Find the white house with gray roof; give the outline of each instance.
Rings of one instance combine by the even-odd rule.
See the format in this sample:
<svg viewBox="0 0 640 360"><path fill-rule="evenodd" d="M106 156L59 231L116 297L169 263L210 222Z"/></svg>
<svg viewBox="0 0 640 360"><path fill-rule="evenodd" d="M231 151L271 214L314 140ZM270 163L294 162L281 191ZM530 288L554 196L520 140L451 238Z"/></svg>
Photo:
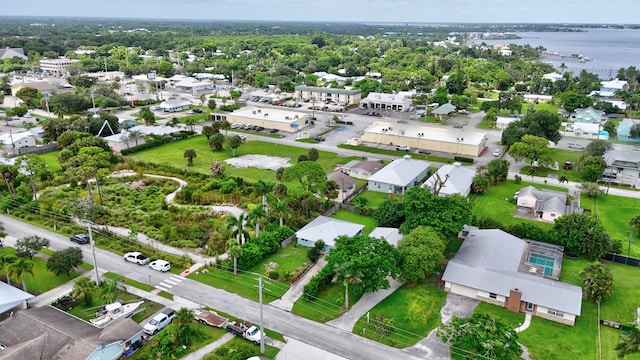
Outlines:
<svg viewBox="0 0 640 360"><path fill-rule="evenodd" d="M553 267L558 273L562 258L562 247L554 246L558 248L551 255L547 254L549 244L536 243L544 246L538 246L497 229L471 229L454 258L449 261L442 277L446 291L504 307L512 311L521 313L528 312L535 316L569 325L574 325L576 317L581 315L582 289L577 286L545 278L543 273L537 272L537 264L547 261L554 263Z"/></svg>
<svg viewBox="0 0 640 360"><path fill-rule="evenodd" d="M523 217L529 217L535 220L543 221L552 223L561 216L581 211L580 207L573 204L567 205L567 194L563 192L545 189L537 189L532 186L528 186L521 189L517 195L517 205L516 214Z"/></svg>
<svg viewBox="0 0 640 360"><path fill-rule="evenodd" d="M416 185L416 184L427 176L429 168L431 164L427 161L414 159L409 155L405 155L403 158L395 160L368 178L368 190L373 191L396 194L403 195L403 193Z"/></svg>
<svg viewBox="0 0 640 360"><path fill-rule="evenodd" d="M603 156L607 166L610 170L612 172L619 175L640 178L640 151L616 150L608 150Z"/></svg>
<svg viewBox="0 0 640 360"><path fill-rule="evenodd" d="M458 162L454 162L456 163L443 165L422 184L422 188L429 188L433 194L437 186L438 185L443 183L438 192L438 196L450 196L456 194L458 194L466 197L470 192L473 179L476 173L474 169L468 168L463 166Z"/></svg>
<svg viewBox="0 0 640 360"><path fill-rule="evenodd" d="M374 238L379 238L383 239L395 247L397 247L398 243L403 237L398 228L386 227L376 227L369 235L369 237Z"/></svg>
<svg viewBox="0 0 640 360"><path fill-rule="evenodd" d="M352 223L347 221L332 218L324 216L319 216L295 233L298 245L309 247L313 247L316 241L321 240L325 243L324 251L327 252L331 248L335 247L335 239L341 236L346 236L351 237L362 233L364 225Z"/></svg>

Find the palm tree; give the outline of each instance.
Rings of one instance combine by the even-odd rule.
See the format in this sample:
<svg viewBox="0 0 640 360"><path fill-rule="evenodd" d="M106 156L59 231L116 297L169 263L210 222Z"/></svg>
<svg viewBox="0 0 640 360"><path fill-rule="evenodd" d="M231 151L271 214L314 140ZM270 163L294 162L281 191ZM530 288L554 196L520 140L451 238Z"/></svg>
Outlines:
<svg viewBox="0 0 640 360"><path fill-rule="evenodd" d="M9 265L16 261L16 256L12 255L6 255L3 247L3 253L1 257L0 258L0 263L5 271L6 280L7 284L11 284L9 273L7 270L8 265Z"/></svg>
<svg viewBox="0 0 640 360"><path fill-rule="evenodd" d="M176 340L178 344L186 345L187 346L191 345L192 338L195 334L194 326L196 322L193 314L190 309L186 308L180 308L176 313L174 320L177 327L176 334Z"/></svg>
<svg viewBox="0 0 640 360"><path fill-rule="evenodd" d="M92 303L93 298L96 293L97 288L95 282L90 278L86 276L82 276L75 281L72 289L71 294L73 297L83 302L84 304L89 305Z"/></svg>
<svg viewBox="0 0 640 360"><path fill-rule="evenodd" d="M332 282L336 282L342 280L343 284L345 287L345 309L349 309L348 293L349 291L349 284L361 282L362 273L354 269L353 263L349 261L341 264L336 264L334 268L334 277Z"/></svg>
<svg viewBox="0 0 640 360"><path fill-rule="evenodd" d="M232 229L232 236L243 246L249 238L249 233L245 228L246 218L243 212L237 219L234 215L230 214L225 217L227 224L227 229Z"/></svg>
<svg viewBox="0 0 640 360"><path fill-rule="evenodd" d="M242 248L236 239L231 239L227 241L227 250L230 257L233 258L234 274L235 275L237 275L237 259L242 256Z"/></svg>
<svg viewBox="0 0 640 360"><path fill-rule="evenodd" d="M115 280L109 279L105 279L100 285L99 291L100 295L104 297L110 302L114 302L117 296L118 292L118 288L117 283Z"/></svg>
<svg viewBox="0 0 640 360"><path fill-rule="evenodd" d="M193 149L185 149L183 156L183 157L188 159L188 166L192 166L193 164L193 158L197 157L197 154L195 150Z"/></svg>
<svg viewBox="0 0 640 360"><path fill-rule="evenodd" d="M221 129L225 130L225 136L228 136L228 130L230 130L231 126L231 124L226 120L224 120L221 125Z"/></svg>
<svg viewBox="0 0 640 360"><path fill-rule="evenodd" d="M568 183L568 179L565 175L561 175L558 179L558 180L560 184L564 183Z"/></svg>
<svg viewBox="0 0 640 360"><path fill-rule="evenodd" d="M185 121L185 125L186 125L188 130L193 131L194 131L194 127L196 123L196 120L192 118L186 118Z"/></svg>
<svg viewBox="0 0 640 360"><path fill-rule="evenodd" d="M260 204L251 209L247 217L248 222L254 226L256 238L260 232L260 226L263 220L267 217L266 206L262 204Z"/></svg>
<svg viewBox="0 0 640 360"><path fill-rule="evenodd" d="M265 211L269 211L266 208L267 204L266 199L266 195L273 190L274 186L274 184L269 182L266 182L262 180L259 180L254 187L255 190L257 194L262 196L262 204L265 206Z"/></svg>
<svg viewBox="0 0 640 360"><path fill-rule="evenodd" d="M282 226L284 225L284 218L288 217L292 212L291 208L289 206L289 199L287 198L281 200L275 196L270 196L269 199L270 209L272 214L279 217L279 225Z"/></svg>
<svg viewBox="0 0 640 360"><path fill-rule="evenodd" d="M615 350L617 350L618 358L623 358L627 355L636 353L640 351L640 327L635 323L627 327L619 337L620 342L615 346Z"/></svg>
<svg viewBox="0 0 640 360"><path fill-rule="evenodd" d="M216 133L215 128L212 126L207 125L202 127L202 134L206 136L207 140L208 141L213 134Z"/></svg>
<svg viewBox="0 0 640 360"><path fill-rule="evenodd" d="M637 230L640 235L640 214L638 214L631 218L629 224Z"/></svg>
<svg viewBox="0 0 640 360"><path fill-rule="evenodd" d="M22 283L24 292L27 292L27 289L24 277L24 274L27 273L34 275L33 269L34 265L33 261L32 261L25 257L18 257L15 261L9 264L7 268L7 273L8 277L21 278Z"/></svg>

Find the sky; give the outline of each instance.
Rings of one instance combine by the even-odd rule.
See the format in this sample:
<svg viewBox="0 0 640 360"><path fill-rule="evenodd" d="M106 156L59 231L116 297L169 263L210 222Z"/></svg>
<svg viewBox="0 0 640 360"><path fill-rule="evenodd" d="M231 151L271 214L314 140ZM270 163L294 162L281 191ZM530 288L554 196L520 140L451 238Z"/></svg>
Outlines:
<svg viewBox="0 0 640 360"><path fill-rule="evenodd" d="M182 19L296 21L398 22L451 23L477 22L486 23L583 23L636 24L640 22L637 15L640 10L640 1L636 0L412 0L110 0L106 1L86 0L6 0L2 5L1 15L14 16L48 16Z"/></svg>

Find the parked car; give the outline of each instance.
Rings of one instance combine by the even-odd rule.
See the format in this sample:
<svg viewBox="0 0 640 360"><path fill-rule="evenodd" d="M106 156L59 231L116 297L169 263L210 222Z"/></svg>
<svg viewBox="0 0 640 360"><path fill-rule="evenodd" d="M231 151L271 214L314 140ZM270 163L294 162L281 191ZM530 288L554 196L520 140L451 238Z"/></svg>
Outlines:
<svg viewBox="0 0 640 360"><path fill-rule="evenodd" d="M70 236L70 240L78 244L85 244L89 243L89 237L85 234L77 234Z"/></svg>
<svg viewBox="0 0 640 360"><path fill-rule="evenodd" d="M493 151L492 156L496 157L500 157L501 155L501 150L499 149L497 149Z"/></svg>
<svg viewBox="0 0 640 360"><path fill-rule="evenodd" d="M396 150L399 151L408 151L406 152L410 151L410 147L408 146L402 145L398 145L397 147L396 145Z"/></svg>
<svg viewBox="0 0 640 360"><path fill-rule="evenodd" d="M431 154L431 151L424 149L418 149L418 153L422 154L426 154L427 155Z"/></svg>
<svg viewBox="0 0 640 360"><path fill-rule="evenodd" d="M198 113L198 114L203 112L203 110L201 109L193 109L193 113Z"/></svg>
<svg viewBox="0 0 640 360"><path fill-rule="evenodd" d="M171 267L169 261L158 259L160 260L155 260L150 263L149 262L149 267L154 270L158 271L165 272L169 271Z"/></svg>
<svg viewBox="0 0 640 360"><path fill-rule="evenodd" d="M270 133L275 134L273 133L278 133L278 129L272 129L271 128Z"/></svg>
<svg viewBox="0 0 640 360"><path fill-rule="evenodd" d="M602 176L603 178L612 179L617 179L617 173L616 173L612 170L607 169L603 172Z"/></svg>
<svg viewBox="0 0 640 360"><path fill-rule="evenodd" d="M572 164L573 166L572 162L568 161L565 161L564 164L563 168L567 170L573 169L572 168Z"/></svg>
<svg viewBox="0 0 640 360"><path fill-rule="evenodd" d="M123 257L125 261L127 261L141 265L144 265L149 263L149 257L139 252L128 252L130 253L125 253Z"/></svg>
<svg viewBox="0 0 640 360"><path fill-rule="evenodd" d="M186 111L186 114L194 114L194 111L193 110L190 110Z"/></svg>
<svg viewBox="0 0 640 360"><path fill-rule="evenodd" d="M143 331L147 334L152 335L156 334L163 329L172 322L175 316L175 310L170 308L166 308L156 315L143 327Z"/></svg>
<svg viewBox="0 0 640 360"><path fill-rule="evenodd" d="M227 323L227 330L236 336L243 337L250 341L254 342L255 344L259 344L261 339L265 337L265 336L256 326L235 321Z"/></svg>
<svg viewBox="0 0 640 360"><path fill-rule="evenodd" d="M248 138L244 135L239 135L239 136L242 141L246 141L247 139Z"/></svg>
<svg viewBox="0 0 640 360"><path fill-rule="evenodd" d="M321 136L315 136L313 139L318 142L320 142L325 141L325 137Z"/></svg>

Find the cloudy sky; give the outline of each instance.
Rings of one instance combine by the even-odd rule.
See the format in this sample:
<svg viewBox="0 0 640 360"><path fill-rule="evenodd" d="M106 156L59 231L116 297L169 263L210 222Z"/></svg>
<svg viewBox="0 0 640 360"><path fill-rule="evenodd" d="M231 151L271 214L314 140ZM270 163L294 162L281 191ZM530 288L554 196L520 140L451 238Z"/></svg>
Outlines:
<svg viewBox="0 0 640 360"><path fill-rule="evenodd" d="M637 15L640 10L640 2L636 0L446 0L110 0L106 1L86 0L6 0L2 5L2 15L35 16L64 16L187 19L254 20L386 22L463 22L554 23L639 23Z"/></svg>

